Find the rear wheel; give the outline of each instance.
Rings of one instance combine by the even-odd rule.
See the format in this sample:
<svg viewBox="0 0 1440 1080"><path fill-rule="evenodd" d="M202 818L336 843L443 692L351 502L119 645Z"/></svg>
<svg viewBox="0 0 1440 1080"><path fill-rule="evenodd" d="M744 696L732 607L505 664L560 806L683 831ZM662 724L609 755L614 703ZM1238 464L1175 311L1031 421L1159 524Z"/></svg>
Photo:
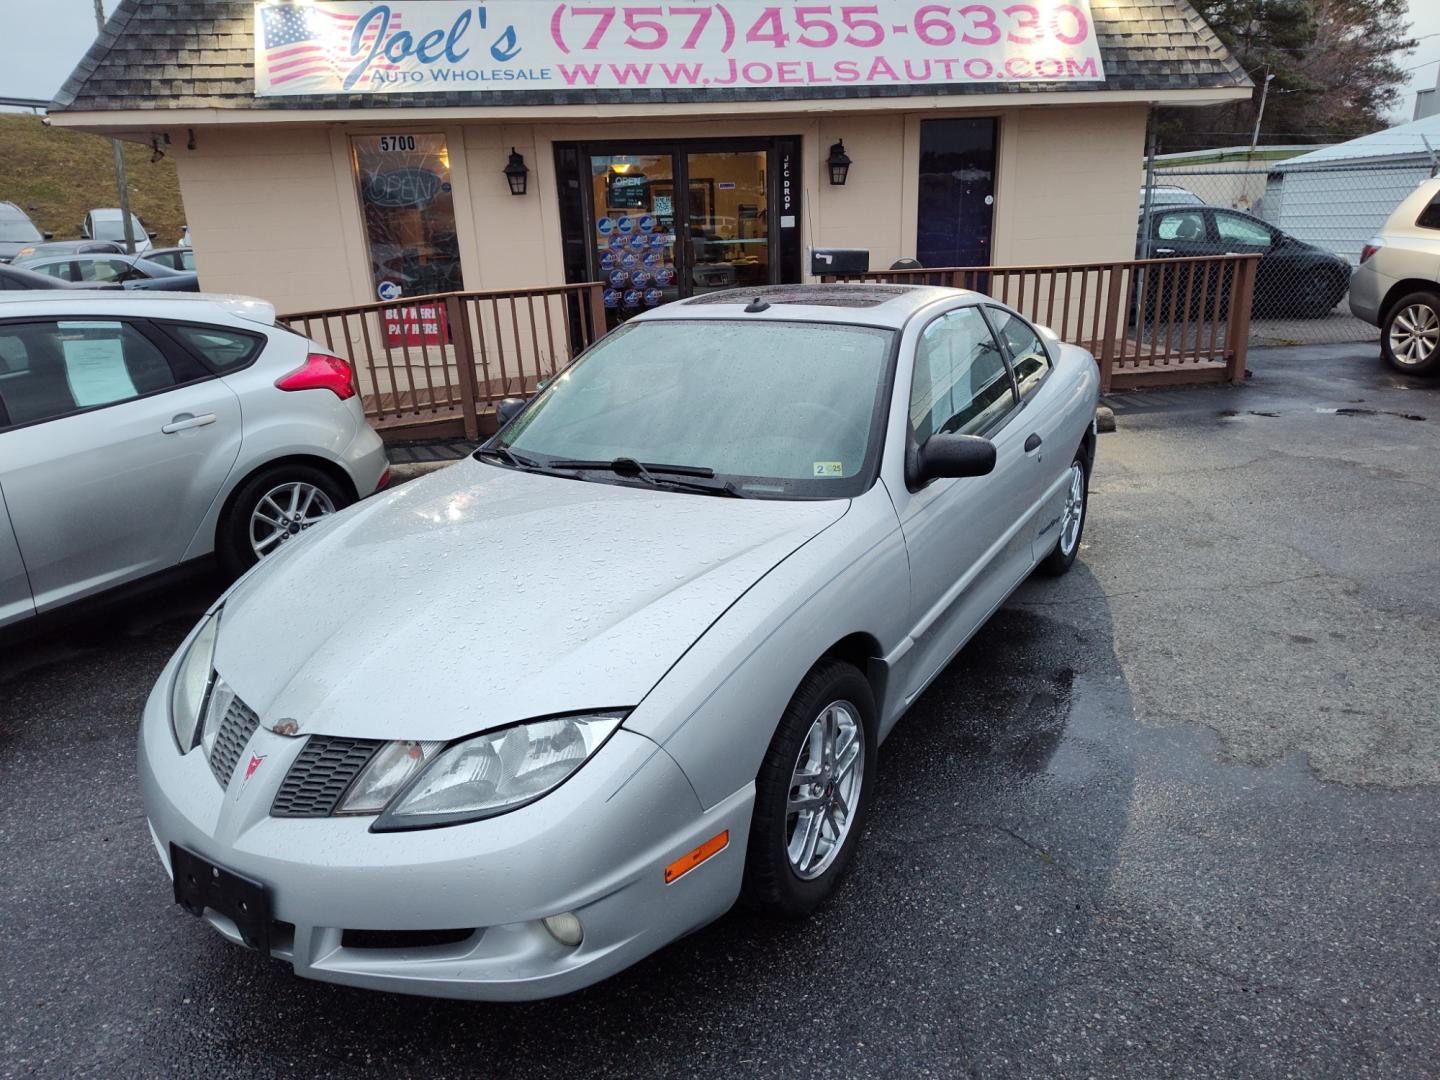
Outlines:
<svg viewBox="0 0 1440 1080"><path fill-rule="evenodd" d="M1340 303L1348 289L1348 281L1342 281L1332 272L1323 271L1315 273L1302 287L1298 301L1299 312L1303 317L1318 318L1326 316Z"/></svg>
<svg viewBox="0 0 1440 1080"><path fill-rule="evenodd" d="M870 800L874 777L876 708L869 683L855 667L839 661L822 661L806 676L783 715L758 774L742 896L747 905L767 914L794 919L809 914L831 895L851 861Z"/></svg>
<svg viewBox="0 0 1440 1080"><path fill-rule="evenodd" d="M1382 325L1382 353L1387 362L1396 370L1409 374L1433 374L1440 368L1440 294L1426 291L1407 295L1390 309Z"/></svg>
<svg viewBox="0 0 1440 1080"><path fill-rule="evenodd" d="M1059 532L1055 548L1038 566L1040 572L1049 576L1060 576L1067 572L1073 564L1079 551L1088 509L1088 473L1085 458L1082 454L1077 456L1070 466L1064 505L1060 519Z"/></svg>
<svg viewBox="0 0 1440 1080"><path fill-rule="evenodd" d="M264 470L247 480L237 492L217 532L217 550L222 566L227 573L238 576L262 558L276 551L322 519L351 504L355 498L332 477L320 469L302 464L287 464Z"/></svg>

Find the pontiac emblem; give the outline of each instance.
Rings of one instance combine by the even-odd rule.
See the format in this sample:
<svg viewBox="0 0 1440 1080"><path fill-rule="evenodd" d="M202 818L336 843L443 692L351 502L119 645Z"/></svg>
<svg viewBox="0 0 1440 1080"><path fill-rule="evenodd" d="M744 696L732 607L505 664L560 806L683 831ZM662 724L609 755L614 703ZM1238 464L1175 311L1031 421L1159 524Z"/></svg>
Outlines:
<svg viewBox="0 0 1440 1080"><path fill-rule="evenodd" d="M248 783L265 759L267 755L262 755L252 754L245 771L244 778L244 782Z"/></svg>

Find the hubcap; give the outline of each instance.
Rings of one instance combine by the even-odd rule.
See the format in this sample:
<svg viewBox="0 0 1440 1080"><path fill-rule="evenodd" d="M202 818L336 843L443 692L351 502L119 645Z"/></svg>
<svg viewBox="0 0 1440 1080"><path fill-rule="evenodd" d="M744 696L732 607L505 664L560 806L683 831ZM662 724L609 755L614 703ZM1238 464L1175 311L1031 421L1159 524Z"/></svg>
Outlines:
<svg viewBox="0 0 1440 1080"><path fill-rule="evenodd" d="M1392 352L1396 360L1403 364L1419 364L1428 360L1440 345L1440 318L1429 305L1417 304L1406 308L1397 314L1393 321L1389 337Z"/></svg>
<svg viewBox="0 0 1440 1080"><path fill-rule="evenodd" d="M857 708L847 701L836 701L822 709L809 730L797 756L787 801L787 854L793 871L801 878L809 881L822 875L839 855L853 822L864 776L864 739Z"/></svg>
<svg viewBox="0 0 1440 1080"><path fill-rule="evenodd" d="M1075 549L1080 537L1085 505L1085 478L1082 466L1077 462L1071 464L1070 475L1070 483L1061 520L1060 544L1062 553L1068 557Z"/></svg>
<svg viewBox="0 0 1440 1080"><path fill-rule="evenodd" d="M334 505L326 493L314 485L303 482L292 482L279 485L267 492L259 501L251 517L249 532L250 543L257 558L262 558L310 527L322 518L334 512Z"/></svg>

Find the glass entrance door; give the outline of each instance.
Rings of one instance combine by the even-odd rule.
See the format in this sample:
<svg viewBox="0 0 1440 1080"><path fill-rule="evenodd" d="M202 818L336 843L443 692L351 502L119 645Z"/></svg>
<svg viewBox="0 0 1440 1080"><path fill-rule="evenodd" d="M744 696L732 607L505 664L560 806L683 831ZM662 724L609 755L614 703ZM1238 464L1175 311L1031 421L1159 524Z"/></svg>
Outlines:
<svg viewBox="0 0 1440 1080"><path fill-rule="evenodd" d="M628 316L682 296L676 242L681 224L674 198L675 172L673 153L644 154L590 154L593 256L597 279L606 282L605 303L609 325L613 326Z"/></svg>
<svg viewBox="0 0 1440 1080"><path fill-rule="evenodd" d="M689 295L734 288L769 284L772 280L768 222L767 151L707 151L686 155L688 179Z"/></svg>
<svg viewBox="0 0 1440 1080"><path fill-rule="evenodd" d="M567 250L584 256L567 263L569 280L603 280L607 321L611 327L644 310L671 301L718 290L777 282L776 238L770 216L773 148L769 145L682 143L655 146L611 146L561 150L556 154L564 187L566 166L580 169L588 178L582 200L562 200L562 218L570 215L573 225L567 223ZM584 237L580 244L571 244L568 235Z"/></svg>

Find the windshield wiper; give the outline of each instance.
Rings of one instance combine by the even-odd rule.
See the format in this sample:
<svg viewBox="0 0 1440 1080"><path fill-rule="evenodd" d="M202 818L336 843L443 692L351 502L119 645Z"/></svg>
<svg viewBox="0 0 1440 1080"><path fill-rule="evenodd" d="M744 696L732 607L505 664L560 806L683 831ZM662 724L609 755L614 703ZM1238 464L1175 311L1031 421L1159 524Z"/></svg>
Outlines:
<svg viewBox="0 0 1440 1080"><path fill-rule="evenodd" d="M504 446L499 444L491 446L482 446L473 453L478 460L482 455L495 457L508 464L515 467L531 469L538 468L539 464L532 459L516 454Z"/></svg>
<svg viewBox="0 0 1440 1080"><path fill-rule="evenodd" d="M608 461L557 459L546 463L545 468L578 471L608 471L623 477L640 479L651 485L725 497L745 497L732 482L726 481L719 484L707 484L696 481L715 478L715 470L704 467L642 463L628 457L620 457Z"/></svg>

